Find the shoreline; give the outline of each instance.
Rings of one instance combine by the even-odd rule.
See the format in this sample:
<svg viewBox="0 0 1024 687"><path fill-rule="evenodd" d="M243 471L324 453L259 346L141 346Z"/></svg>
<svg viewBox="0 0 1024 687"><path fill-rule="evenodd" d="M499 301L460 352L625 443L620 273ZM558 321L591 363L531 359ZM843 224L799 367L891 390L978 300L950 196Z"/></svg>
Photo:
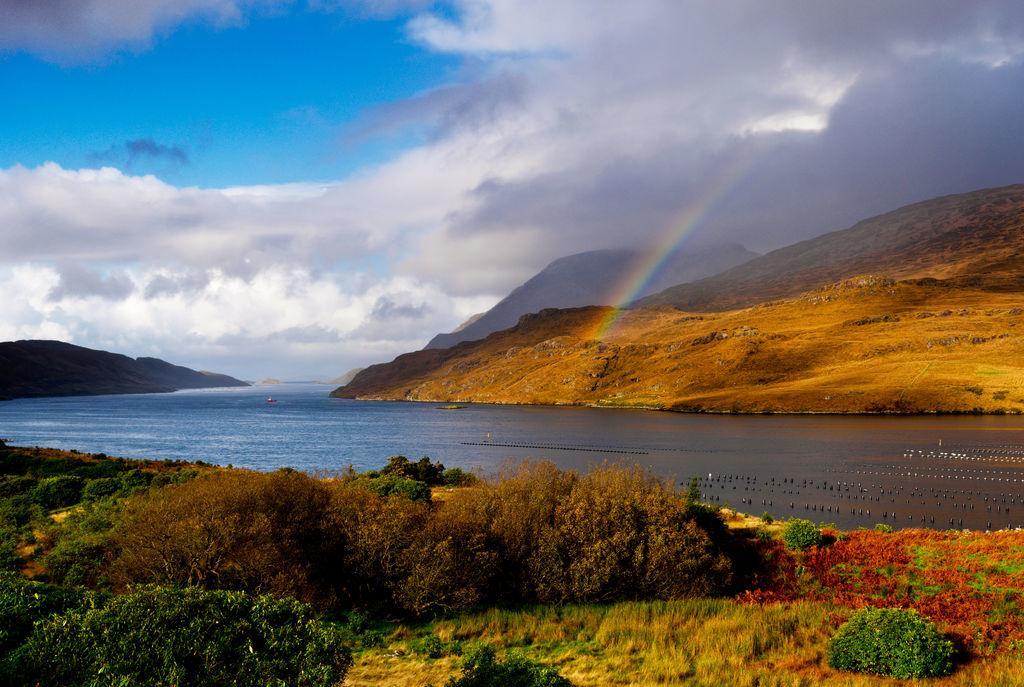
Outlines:
<svg viewBox="0 0 1024 687"><path fill-rule="evenodd" d="M332 392L328 397L344 400L367 402L388 402L418 404L457 404L491 406L569 408L581 408L649 411L690 415L741 416L777 416L898 417L986 416L996 417L1011 416L1024 416L1024 411L1015 410L993 411L959 410L930 410L908 411L889 410L871 411L866 410L855 411L807 410L794 411L772 410L725 410L634 405L617 405L602 403L542 403L468 400L464 399L418 399L400 398L335 396Z"/></svg>

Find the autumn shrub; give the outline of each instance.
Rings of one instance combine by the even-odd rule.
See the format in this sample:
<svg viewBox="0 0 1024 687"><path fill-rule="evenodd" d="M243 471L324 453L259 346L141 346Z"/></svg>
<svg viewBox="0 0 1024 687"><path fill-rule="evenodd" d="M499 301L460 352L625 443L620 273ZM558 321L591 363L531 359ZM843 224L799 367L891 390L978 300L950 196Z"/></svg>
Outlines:
<svg viewBox="0 0 1024 687"><path fill-rule="evenodd" d="M241 592L148 588L110 599L103 607L70 611L41 622L18 653L16 671L24 683L70 687L165 687L263 687L267 685L292 685L304 687L333 687L342 681L352 661L337 629L317 619L309 606L293 600L251 596Z"/></svg>
<svg viewBox="0 0 1024 687"><path fill-rule="evenodd" d="M493 492L493 531L503 554L503 573L510 573L525 600L557 603L646 598L674 598L718 593L730 583L732 572L730 561L688 514L686 498L668 484L652 477L639 468L603 467L582 476L559 470L548 464L526 465L497 483Z"/></svg>
<svg viewBox="0 0 1024 687"><path fill-rule="evenodd" d="M494 649L488 646L481 646L466 656L462 664L462 675L451 679L446 683L446 687L572 687L572 683L560 675L555 668L544 666L515 653L511 654L503 661L498 661Z"/></svg>
<svg viewBox="0 0 1024 687"><path fill-rule="evenodd" d="M128 500L113 530L113 547L117 554L110 571L112 580L119 588L136 582L239 590L295 597L304 601L330 602L334 592L332 578L340 567L345 536L336 519L328 484L297 472L258 473L233 471L216 473L149 492Z"/></svg>
<svg viewBox="0 0 1024 687"><path fill-rule="evenodd" d="M782 536L783 541L790 550L804 550L819 545L822 540L822 531L816 524L808 520L796 518L788 521L783 529Z"/></svg>
<svg viewBox="0 0 1024 687"><path fill-rule="evenodd" d="M943 676L952 672L953 643L941 634L934 624L922 618L914 610L877 608L866 608L858 611L843 625L829 643L827 653L829 666L841 670L877 674L903 679Z"/></svg>
<svg viewBox="0 0 1024 687"><path fill-rule="evenodd" d="M334 484L332 496L346 542L342 566L344 574L343 584L348 602L357 606L394 606L393 597L408 578L408 551L414 544L425 526L431 511L430 504L394 496L385 497L366 489L357 481Z"/></svg>
<svg viewBox="0 0 1024 687"><path fill-rule="evenodd" d="M395 600L401 608L416 615L466 610L495 597L494 587L502 562L488 531L489 515L486 502L479 494L464 492L435 505L405 555L405 579L395 590Z"/></svg>
<svg viewBox="0 0 1024 687"><path fill-rule="evenodd" d="M502 565L502 582L507 594L517 600L533 600L537 598L535 573L539 557L539 543L542 537L555 527L557 510L560 503L568 497L579 478L576 473L560 470L549 462L524 462L514 466L507 466L495 484L489 486L490 510L491 514L490 527L499 549Z"/></svg>

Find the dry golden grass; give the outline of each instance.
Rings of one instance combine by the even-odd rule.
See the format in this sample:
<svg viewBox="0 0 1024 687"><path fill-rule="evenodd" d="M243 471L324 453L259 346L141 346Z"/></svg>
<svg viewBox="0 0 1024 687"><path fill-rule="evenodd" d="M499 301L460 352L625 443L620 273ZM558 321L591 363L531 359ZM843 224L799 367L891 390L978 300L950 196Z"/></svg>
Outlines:
<svg viewBox="0 0 1024 687"><path fill-rule="evenodd" d="M457 640L467 647L475 642L488 643L502 651L515 650L544 663L558 666L559 671L579 686L655 687L664 685L769 687L827 685L850 687L879 687L885 685L932 685L940 687L979 685L1002 687L1024 684L1024 656L1008 654L963 665L949 678L925 681L899 681L836 672L826 667L825 654L826 642L847 611L835 611L826 605L806 603L760 606L721 600L698 599L689 601L626 603L604 606L539 607L520 610L492 610L416 627L403 627L396 630L384 647L360 652L345 684L351 687L441 685L458 671L458 657L448 656L434 660L413 652L414 639L433 632L444 641Z"/></svg>
<svg viewBox="0 0 1024 687"><path fill-rule="evenodd" d="M729 312L689 314L674 309L623 311L616 325L598 338L599 325L611 312L606 308L565 309L531 317L517 327L453 349L420 351L368 370L340 394L353 397L465 402L575 404L734 412L973 412L1024 412L1024 295L968 289L939 282L895 282L879 277L863 277L810 292L797 298Z"/></svg>

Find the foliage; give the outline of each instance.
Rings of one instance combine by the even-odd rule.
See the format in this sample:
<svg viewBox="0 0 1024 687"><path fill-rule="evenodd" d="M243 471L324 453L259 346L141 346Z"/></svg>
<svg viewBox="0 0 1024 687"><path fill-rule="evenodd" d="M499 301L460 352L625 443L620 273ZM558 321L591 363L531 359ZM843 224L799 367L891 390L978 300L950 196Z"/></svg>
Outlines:
<svg viewBox="0 0 1024 687"><path fill-rule="evenodd" d="M81 498L85 482L83 478L72 475L62 475L41 479L31 493L34 501L44 508L50 510L67 507L77 503Z"/></svg>
<svg viewBox="0 0 1024 687"><path fill-rule="evenodd" d="M422 482L431 486L443 485L443 476L445 469L441 463L431 461L429 457L424 457L414 463L410 461L404 456L398 455L389 457L387 465L380 471L385 475L392 475Z"/></svg>
<svg viewBox="0 0 1024 687"><path fill-rule="evenodd" d="M503 661L497 661L494 649L488 646L481 646L465 657L462 665L463 673L461 677L451 679L446 683L446 687L572 687L572 683L559 675L554 668L546 667L517 654L511 654Z"/></svg>
<svg viewBox="0 0 1024 687"><path fill-rule="evenodd" d="M89 502L100 500L114 496L120 492L123 483L117 478L111 477L109 478L99 478L88 482L82 490L82 500Z"/></svg>
<svg viewBox="0 0 1024 687"><path fill-rule="evenodd" d="M26 580L14 573L0 573L0 685L17 685L17 681L13 678L15 657L11 654L29 637L36 622L54 614L83 607L91 597L85 592Z"/></svg>
<svg viewBox="0 0 1024 687"><path fill-rule="evenodd" d="M0 572L15 568L19 562L20 558L17 553L19 537L17 528L11 525L0 523Z"/></svg>
<svg viewBox="0 0 1024 687"><path fill-rule="evenodd" d="M901 609L865 608L857 612L842 626L829 644L827 653L829 665L836 669L884 675L903 679L942 676L952 672L953 644L938 631L934 624L923 619L914 611Z"/></svg>
<svg viewBox="0 0 1024 687"><path fill-rule="evenodd" d="M217 473L149 492L128 501L113 531L113 545L118 555L111 568L111 576L118 588L133 583L151 583L229 589L296 597L304 601L330 602L334 592L331 580L340 566L345 536L335 517L328 485L301 473L281 471L268 474L234 471Z"/></svg>
<svg viewBox="0 0 1024 687"><path fill-rule="evenodd" d="M686 500L688 504L694 504L700 502L701 498L701 493L699 483L699 477L695 475L691 479L686 494Z"/></svg>
<svg viewBox="0 0 1024 687"><path fill-rule="evenodd" d="M460 642L456 641L444 641L435 634L430 634L410 643L410 649L415 653L423 655L431 659L439 659L445 656L462 654L462 646Z"/></svg>
<svg viewBox="0 0 1024 687"><path fill-rule="evenodd" d="M877 523L874 527L875 531L882 533L891 533L894 531L893 527L887 524L883 523Z"/></svg>
<svg viewBox="0 0 1024 687"><path fill-rule="evenodd" d="M48 547L40 558L51 580L63 585L82 585L92 588L110 586L106 573L106 567L113 556L115 547L112 536L112 529L120 511L119 504L110 498L92 503L88 503L68 515L61 525L50 527Z"/></svg>
<svg viewBox="0 0 1024 687"><path fill-rule="evenodd" d="M395 496L404 498L414 501L427 502L431 501L431 488L426 482L394 474L385 474L375 477L359 477L355 479L354 483L382 497Z"/></svg>
<svg viewBox="0 0 1024 687"><path fill-rule="evenodd" d="M903 529L888 534L866 529L852 531L831 546L807 550L797 558L776 543L764 547L762 554L770 559L769 572L756 581L742 598L759 603L804 599L824 601L841 607L858 608L883 604L914 609L956 637L957 641L977 654L989 654L1024 638L1024 593L1020 581L1024 566L1024 531L1002 531L989 533Z"/></svg>
<svg viewBox="0 0 1024 687"><path fill-rule="evenodd" d="M290 685L309 687L332 687L341 682L352 660L335 627L317 620L309 607L293 600L251 596L237 592L150 588L113 598L103 607L70 612L52 617L38 625L18 655L17 669L22 677L48 686L87 687L132 685L136 687L194 687Z"/></svg>
<svg viewBox="0 0 1024 687"><path fill-rule="evenodd" d="M479 483L479 478L474 474L457 467L445 469L442 476L442 482L444 486L453 487L461 487L472 486Z"/></svg>
<svg viewBox="0 0 1024 687"><path fill-rule="evenodd" d="M802 550L817 546L822 542L822 531L816 524L808 520L796 518L788 521L783 529L782 536L783 541L788 548L794 550Z"/></svg>
<svg viewBox="0 0 1024 687"><path fill-rule="evenodd" d="M732 577L731 562L687 512L686 499L669 485L636 468L602 467L582 476L557 470L548 464L527 465L500 481L492 495L493 531L512 570L524 599L558 603L638 598L673 598L721 593Z"/></svg>

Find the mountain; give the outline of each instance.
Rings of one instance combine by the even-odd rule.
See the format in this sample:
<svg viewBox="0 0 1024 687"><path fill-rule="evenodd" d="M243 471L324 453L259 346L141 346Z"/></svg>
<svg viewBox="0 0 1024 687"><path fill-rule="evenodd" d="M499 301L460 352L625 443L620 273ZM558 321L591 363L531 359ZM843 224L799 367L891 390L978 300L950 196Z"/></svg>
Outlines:
<svg viewBox="0 0 1024 687"><path fill-rule="evenodd" d="M776 250L710 277L672 287L636 301L638 307L669 305L685 310L723 310L796 295L830 282L836 282L861 274L882 274L899 279L932 277L946 280L950 285L961 284L993 290L1022 290L1024 279L1024 184L935 198L859 222L851 227Z"/></svg>
<svg viewBox="0 0 1024 687"><path fill-rule="evenodd" d="M353 368L336 378L330 381L329 383L339 386L344 386L353 380L364 368Z"/></svg>
<svg viewBox="0 0 1024 687"><path fill-rule="evenodd" d="M550 308L562 308L608 304L609 295L643 256L629 250L600 250L575 254L555 260L485 313L473 317L451 333L436 335L425 348L447 348L460 342L481 339L496 331L514 326L522 315ZM655 281L650 284L641 295L658 291L669 286L709 276L749 260L758 255L737 244L726 244L695 250L680 251L669 258L659 271Z"/></svg>
<svg viewBox="0 0 1024 687"><path fill-rule="evenodd" d="M350 398L458 402L568 404L725 412L1024 412L1024 297L1018 293L999 293L956 287L938 280L895 281L882 277L867 276L813 290L796 298L730 311L690 315L670 308L625 310L611 334L596 340L592 332L612 309L595 307L546 311L524 317L516 327L447 349L431 349L401 355L391 363L369 367L333 395Z"/></svg>
<svg viewBox="0 0 1024 687"><path fill-rule="evenodd" d="M248 386L248 384L226 375L202 372L171 364L155 358L143 357L135 359L123 355L90 349L58 341L24 340L0 343L0 398L166 392L182 389Z"/></svg>
<svg viewBox="0 0 1024 687"><path fill-rule="evenodd" d="M515 327L446 349L414 352L366 369L336 394L343 397L468 402L580 404L725 412L1024 412L1024 185L937 198L858 223L852 227L766 254L710 278L677 286L640 300L640 307L619 311L596 307L544 311L522 317ZM599 325L612 315L619 319L611 329Z"/></svg>

